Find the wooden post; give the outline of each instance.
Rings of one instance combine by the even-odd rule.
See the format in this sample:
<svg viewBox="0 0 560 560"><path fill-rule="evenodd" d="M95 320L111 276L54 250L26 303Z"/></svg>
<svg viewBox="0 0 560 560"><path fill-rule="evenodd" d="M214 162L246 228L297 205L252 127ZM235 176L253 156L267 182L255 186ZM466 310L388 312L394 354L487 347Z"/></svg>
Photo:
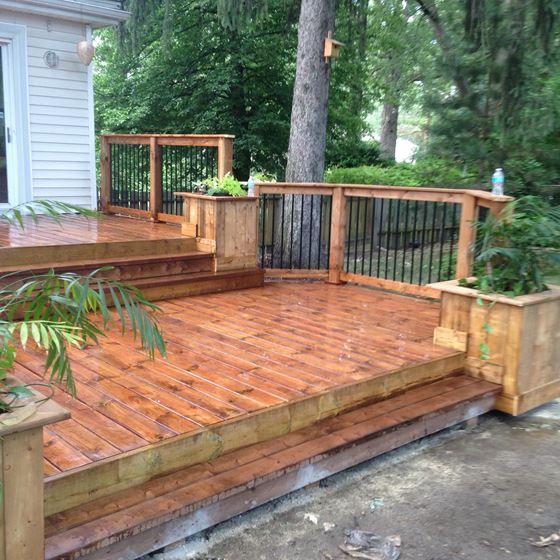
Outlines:
<svg viewBox="0 0 560 560"><path fill-rule="evenodd" d="M158 221L158 215L162 208L162 178L161 155L161 146L159 145L157 137L152 136L150 139L150 206L151 220L155 222Z"/></svg>
<svg viewBox="0 0 560 560"><path fill-rule="evenodd" d="M221 179L227 174L232 172L233 144L234 136L223 136L218 139L218 178Z"/></svg>
<svg viewBox="0 0 560 560"><path fill-rule="evenodd" d="M0 479L3 491L0 508L0 560L44 560L44 500L43 493L44 485L43 462L43 426L68 418L70 414L52 400L40 405L34 414L17 424L0 428ZM43 399L42 395L37 394L37 399Z"/></svg>
<svg viewBox="0 0 560 560"><path fill-rule="evenodd" d="M101 205L101 210L104 214L109 212L111 185L111 149L109 141L106 136L101 136L101 187L100 191Z"/></svg>
<svg viewBox="0 0 560 560"><path fill-rule="evenodd" d="M332 206L331 233L330 255L329 262L329 274L328 283L341 284L341 274L343 270L346 229L347 201L343 188L338 187L333 189Z"/></svg>
<svg viewBox="0 0 560 560"><path fill-rule="evenodd" d="M457 255L456 278L465 278L471 275L474 253L474 246L476 237L476 233L472 223L477 220L478 214L478 209L476 196L466 193L463 196L460 222L458 246Z"/></svg>

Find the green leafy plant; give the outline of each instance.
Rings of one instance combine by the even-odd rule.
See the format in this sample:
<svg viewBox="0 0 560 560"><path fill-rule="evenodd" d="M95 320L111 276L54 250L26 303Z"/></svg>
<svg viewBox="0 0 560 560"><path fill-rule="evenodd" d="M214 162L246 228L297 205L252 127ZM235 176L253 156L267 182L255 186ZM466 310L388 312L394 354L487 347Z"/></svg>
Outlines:
<svg viewBox="0 0 560 560"><path fill-rule="evenodd" d="M327 174L327 181L331 183L338 183L382 185L416 187L425 186L458 187L466 187L473 183L473 175L466 175L457 167L442 160L432 159L425 159L413 164L378 165L349 168L334 168L329 170Z"/></svg>
<svg viewBox="0 0 560 560"><path fill-rule="evenodd" d="M554 207L540 198L533 196L525 196L510 203L499 218L489 214L486 220L475 223L477 238L474 272L476 277L475 287L486 293L498 293L513 297L521 295L536 293L546 290L545 275L560 269L560 207Z"/></svg>
<svg viewBox="0 0 560 560"><path fill-rule="evenodd" d="M228 173L221 180L216 177L207 179L198 184L198 190L210 196L227 196L238 197L247 195L247 191L242 186L240 182L235 179L232 175Z"/></svg>
<svg viewBox="0 0 560 560"><path fill-rule="evenodd" d="M157 322L157 306L145 299L138 289L99 276L106 268L102 268L83 276L71 273L57 273L53 271L23 278L16 273L0 275L0 383L5 384L0 389L0 393L4 398L0 404L0 412L11 412L17 405L17 399L29 395L26 386L6 387L5 382L15 363L18 352L30 347L43 351L45 355L45 371L49 378L49 383L55 382L67 389L71 394L75 394L76 388L68 352L70 347L83 348L89 344L98 344L110 323L116 323L123 334L127 331L132 332L134 338L139 338L142 347L152 359L156 351L165 357L165 344ZM25 228L24 214L38 220L39 212L58 221L64 219L63 214L69 212L94 217L97 213L67 204L55 202L40 201L13 208L0 215L0 219Z"/></svg>

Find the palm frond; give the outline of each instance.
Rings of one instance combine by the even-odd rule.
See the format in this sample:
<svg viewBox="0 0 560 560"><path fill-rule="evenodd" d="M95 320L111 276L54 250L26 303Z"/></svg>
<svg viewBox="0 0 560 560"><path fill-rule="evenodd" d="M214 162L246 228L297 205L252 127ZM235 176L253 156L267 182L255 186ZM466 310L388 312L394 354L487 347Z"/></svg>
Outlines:
<svg viewBox="0 0 560 560"><path fill-rule="evenodd" d="M31 344L45 353L45 371L49 373L51 380L64 385L71 393L76 390L67 350L71 346L81 348L89 344L98 344L100 339L106 336L106 329L112 321L119 325L121 332L130 331L134 338L138 338L143 349L153 358L156 351L165 356L165 343L157 321L158 307L147 300L138 289L113 280L98 277L103 268L83 276L71 273L58 274L53 271L21 280L14 280L0 290L0 316L6 319L0 323L0 378L5 377L13 365L18 348L25 348ZM0 283L5 284L6 277L0 277Z"/></svg>
<svg viewBox="0 0 560 560"><path fill-rule="evenodd" d="M63 202L44 200L36 200L18 205L0 213L0 220L8 223L12 225L17 225L23 229L24 227L24 217L28 216L36 223L40 216L45 216L58 222L64 214L75 214L90 218L100 218L101 214L95 211L79 206Z"/></svg>

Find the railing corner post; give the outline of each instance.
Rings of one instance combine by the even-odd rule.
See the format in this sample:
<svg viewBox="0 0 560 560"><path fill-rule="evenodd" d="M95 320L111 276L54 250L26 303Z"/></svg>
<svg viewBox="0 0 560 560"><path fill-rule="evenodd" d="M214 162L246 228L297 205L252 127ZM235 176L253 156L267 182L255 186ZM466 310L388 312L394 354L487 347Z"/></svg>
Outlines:
<svg viewBox="0 0 560 560"><path fill-rule="evenodd" d="M19 423L3 426L0 430L0 482L2 489L2 498L0 502L0 560L43 560L45 556L44 521L44 489L43 426L69 418L70 413L53 401L46 401L30 416ZM19 384L17 380L8 377L9 384ZM43 399L43 395L32 391L37 399Z"/></svg>
<svg viewBox="0 0 560 560"><path fill-rule="evenodd" d="M463 200L461 212L457 253L456 279L465 278L471 275L474 256L474 247L476 239L476 232L474 227L474 223L478 218L478 207L476 195L468 193L463 194Z"/></svg>
<svg viewBox="0 0 560 560"><path fill-rule="evenodd" d="M332 204L331 235L331 239L329 263L329 271L328 282L334 284L342 284L341 275L343 271L346 230L347 199L343 187L336 187L333 189Z"/></svg>
<svg viewBox="0 0 560 560"><path fill-rule="evenodd" d="M234 138L230 136L223 136L218 139L218 178L221 179L229 173L232 173L233 151L233 142Z"/></svg>
<svg viewBox="0 0 560 560"><path fill-rule="evenodd" d="M158 221L158 216L162 209L162 172L161 147L156 136L150 136L150 208L151 220L155 222Z"/></svg>
<svg viewBox="0 0 560 560"><path fill-rule="evenodd" d="M102 212L108 214L109 210L111 191L111 148L108 137L102 134L101 139L101 172L100 207Z"/></svg>

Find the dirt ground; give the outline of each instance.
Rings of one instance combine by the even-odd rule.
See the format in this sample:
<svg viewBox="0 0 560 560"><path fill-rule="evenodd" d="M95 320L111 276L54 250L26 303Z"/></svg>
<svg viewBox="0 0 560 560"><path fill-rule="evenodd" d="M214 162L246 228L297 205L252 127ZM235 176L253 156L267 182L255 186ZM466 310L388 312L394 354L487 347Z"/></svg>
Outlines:
<svg viewBox="0 0 560 560"><path fill-rule="evenodd" d="M301 491L250 512L194 538L151 557L160 560L218 560L350 560L338 547L344 542L344 530L356 528L373 532L381 536L401 535L401 560L531 560L560 559L560 543L544 548L537 548L530 543L560 530L560 403L556 403L531 416L514 419L495 413L484 416L477 427L452 429L410 445L326 480L319 486Z"/></svg>

